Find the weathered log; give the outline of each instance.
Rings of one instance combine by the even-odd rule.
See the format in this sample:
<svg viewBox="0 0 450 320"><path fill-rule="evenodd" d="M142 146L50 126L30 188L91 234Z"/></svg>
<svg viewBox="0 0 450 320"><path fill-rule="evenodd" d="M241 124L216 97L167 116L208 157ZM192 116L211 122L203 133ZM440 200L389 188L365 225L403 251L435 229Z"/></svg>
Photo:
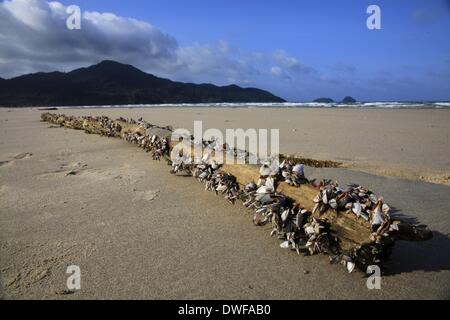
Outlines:
<svg viewBox="0 0 450 320"><path fill-rule="evenodd" d="M333 253L345 254L353 258L360 268L364 268L368 265L381 262L387 258L393 245L396 240L419 241L429 240L432 236L432 232L425 226L421 225L415 226L401 220L391 219L385 225L380 227L382 236L374 237L371 223L345 211L330 209L323 212L313 210L315 205L314 199L320 191L319 186L309 183L303 184L297 187L292 186L284 182L278 182L276 188L276 192L289 198L300 207L312 212L311 216L327 224L332 237L334 237L337 248ZM120 137L130 141L130 137L135 142L140 139L156 136L167 140L170 148L174 148L180 141L170 141L172 131L167 127L161 127L144 122L122 119L112 120L106 117L79 117L50 114L46 113L41 115L42 120L69 128L83 130L87 133L93 133L111 137ZM220 170L234 177L240 186L245 186L249 183L258 181L260 177L259 167L253 165L243 164L224 164ZM310 159L300 159L289 157L294 162L304 163L320 167L327 167L340 166L334 162L323 162ZM282 159L289 158L281 155ZM168 159L168 153L165 154Z"/></svg>

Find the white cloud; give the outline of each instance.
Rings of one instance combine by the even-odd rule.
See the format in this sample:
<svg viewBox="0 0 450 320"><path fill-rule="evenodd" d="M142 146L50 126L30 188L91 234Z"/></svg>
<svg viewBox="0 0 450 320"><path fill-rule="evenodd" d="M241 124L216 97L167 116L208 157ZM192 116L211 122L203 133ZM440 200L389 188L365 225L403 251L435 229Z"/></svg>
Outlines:
<svg viewBox="0 0 450 320"><path fill-rule="evenodd" d="M113 60L134 65L145 71L176 80L201 83L208 82L224 85L233 83L270 89L275 82L274 75L291 80L297 77L307 77L314 69L306 66L283 50L268 53L260 52L244 52L224 41L204 44L196 43L181 47L174 37L161 31L150 23L109 13L93 12L86 11L82 12L81 30L68 30L66 26L66 6L58 2L48 2L44 0L7 0L0 3L0 77L7 78L30 72L59 70L66 71L96 63L102 60Z"/></svg>
<svg viewBox="0 0 450 320"><path fill-rule="evenodd" d="M48 2L41 0L8 0L0 4L0 54L1 60L6 61L0 65L0 74L9 76L19 74L25 71L38 71L60 69L66 70L75 67L97 62L104 59L109 59L132 63L139 63L147 68L170 64L176 59L177 41L169 35L163 33L151 24L133 19L120 17L110 13L84 12L82 18L82 30L67 30L66 25L67 14L65 6L57 2ZM22 66L14 70L11 66Z"/></svg>
<svg viewBox="0 0 450 320"><path fill-rule="evenodd" d="M277 50L273 55L274 59L281 64L289 68L295 68L299 66L300 66L300 62L296 58L288 56L288 54L283 50Z"/></svg>
<svg viewBox="0 0 450 320"><path fill-rule="evenodd" d="M275 75L276 76L280 76L283 72L281 68L279 67L272 67L271 70L271 74Z"/></svg>
<svg viewBox="0 0 450 320"><path fill-rule="evenodd" d="M302 73L306 74L310 73L314 73L315 71L314 69L303 64L296 58L288 55L286 51L282 50L277 50L273 55L273 59L280 65L284 67L286 69L292 72L297 73Z"/></svg>

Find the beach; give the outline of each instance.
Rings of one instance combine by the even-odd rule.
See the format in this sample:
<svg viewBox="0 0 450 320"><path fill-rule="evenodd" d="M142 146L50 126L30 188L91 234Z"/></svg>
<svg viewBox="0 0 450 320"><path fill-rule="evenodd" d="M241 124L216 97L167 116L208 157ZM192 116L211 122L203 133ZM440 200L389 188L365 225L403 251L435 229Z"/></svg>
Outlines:
<svg viewBox="0 0 450 320"><path fill-rule="evenodd" d="M233 205L205 190L203 185L190 178L172 176L166 163L152 161L150 156L138 148L119 139L107 138L51 126L40 121L41 110L25 109L0 109L0 246L1 298L52 299L333 299L450 299L450 221L448 217L450 206L450 109L392 109L335 109L153 108L67 109L56 111L70 115L105 115L110 117L143 118L151 123L192 130L194 120L202 120L204 128L243 128L280 129L280 151L284 154L341 162L341 168L306 168L307 177L337 179L341 184L359 183L382 195L397 214L413 222L426 224L434 231L434 239L424 242L397 242L380 290L368 290L363 272L347 273L342 266L330 265L328 257L321 255L306 258L279 248L279 241L270 237L270 227L253 227L251 214L240 205ZM79 265L81 270L81 290L71 294L65 291L68 265Z"/></svg>

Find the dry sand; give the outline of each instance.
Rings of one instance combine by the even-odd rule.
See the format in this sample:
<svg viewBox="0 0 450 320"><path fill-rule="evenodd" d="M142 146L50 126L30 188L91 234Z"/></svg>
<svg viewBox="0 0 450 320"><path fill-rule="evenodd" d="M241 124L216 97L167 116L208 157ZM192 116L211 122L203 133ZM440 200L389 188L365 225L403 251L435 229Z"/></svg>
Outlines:
<svg viewBox="0 0 450 320"><path fill-rule="evenodd" d="M192 299L201 298L220 299L306 299L354 298L361 299L433 298L450 299L450 217L450 186L378 176L347 169L307 169L308 176L337 179L343 183L358 182L385 196L398 214L428 225L435 232L432 241L420 243L400 242L396 244L389 267L390 274L382 277L382 290L368 290L363 272L347 274L341 266L330 265L326 256L303 257L280 249L278 241L270 237L267 228L254 227L251 222L251 215L239 205L233 206L211 193L205 192L203 186L192 179L172 176L166 164L152 161L145 152L119 139L111 139L60 128L49 128L48 124L39 122L40 111L27 109L19 110L0 109L0 298L75 299L101 298ZM281 127L282 151L313 157L346 161L364 170L368 168L364 161L376 167L411 169L418 175L449 174L449 110L248 110L244 109L146 110L115 110L64 110L69 114L103 114L112 116L143 117L150 122L190 128L194 119L203 120L208 127L255 127L266 128ZM82 275L82 289L74 294L64 295L67 265L80 265Z"/></svg>

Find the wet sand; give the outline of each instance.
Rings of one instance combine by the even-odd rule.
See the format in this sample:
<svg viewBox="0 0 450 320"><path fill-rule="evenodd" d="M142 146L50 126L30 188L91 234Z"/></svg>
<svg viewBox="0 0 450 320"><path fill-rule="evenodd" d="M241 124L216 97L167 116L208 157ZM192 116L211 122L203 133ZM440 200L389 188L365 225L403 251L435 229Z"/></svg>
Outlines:
<svg viewBox="0 0 450 320"><path fill-rule="evenodd" d="M250 214L239 205L233 206L211 193L205 192L203 186L192 179L172 176L165 162L154 162L141 150L119 139L111 139L60 128L52 128L39 121L40 110L0 110L0 297L18 299L109 299L113 298L178 299L208 298L213 299L385 299L450 298L450 251L449 186L375 175L348 169L306 169L309 177L338 179L341 183L358 182L383 195L398 214L428 225L435 232L432 241L420 243L400 242L396 244L389 267L390 274L382 277L382 290L368 290L363 272L347 274L342 266L329 265L327 256L299 257L296 253L280 250L278 241L269 236L270 229L253 227ZM349 162L360 163L353 156L373 150L374 158L389 167L408 167L405 162L425 167L429 165L440 174L448 169L448 111L436 110L404 113L368 110L367 114L337 110L271 110L136 110L122 109L118 110L63 110L68 114L103 114L112 116L143 117L150 122L190 128L193 119L202 120L210 127L275 127L284 124L281 134L282 151L294 153L296 149L306 150L301 155L325 159L350 158ZM65 272L68 265L78 265L81 269L82 289L74 294L64 295L67 276ZM359 143L346 141L353 135L358 142L364 133L371 143L363 144L360 152L354 154L351 147ZM334 133L339 123L345 123L355 133ZM376 137L375 128L394 137L385 139L386 147ZM407 158L391 149L399 142ZM413 130L421 117L426 117L426 126ZM348 155L329 140L344 143ZM307 132L309 136L301 141L296 139L297 134ZM384 118L388 119L375 127L373 122ZM326 111L335 113L335 117L322 115ZM432 152L426 156L414 149ZM418 138L424 146L417 147ZM363 117L370 119L361 124Z"/></svg>

